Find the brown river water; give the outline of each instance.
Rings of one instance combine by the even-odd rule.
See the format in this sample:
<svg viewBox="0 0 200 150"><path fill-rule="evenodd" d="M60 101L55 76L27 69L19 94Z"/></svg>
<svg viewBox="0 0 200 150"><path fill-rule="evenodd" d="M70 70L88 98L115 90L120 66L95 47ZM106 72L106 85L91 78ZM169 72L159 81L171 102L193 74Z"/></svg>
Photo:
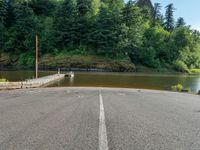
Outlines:
<svg viewBox="0 0 200 150"><path fill-rule="evenodd" d="M66 78L62 80L51 85L49 86L52 87L106 87L127 88L152 89L159 90L168 90L170 89L172 85L177 85L178 83L182 84L185 88L190 88L192 92L197 92L200 88L200 75L177 74L161 74L155 73L151 74L147 73L112 73L92 72L75 72L75 77L73 78ZM0 78L5 78L10 81L20 81L33 78L35 72L31 71L0 71ZM44 76L56 73L55 71L40 71L39 76Z"/></svg>

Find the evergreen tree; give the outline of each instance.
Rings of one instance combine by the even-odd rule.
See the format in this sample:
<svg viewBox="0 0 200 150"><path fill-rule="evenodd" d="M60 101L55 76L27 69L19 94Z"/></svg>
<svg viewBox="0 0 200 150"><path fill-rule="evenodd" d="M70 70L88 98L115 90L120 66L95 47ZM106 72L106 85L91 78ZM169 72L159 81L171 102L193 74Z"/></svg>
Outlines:
<svg viewBox="0 0 200 150"><path fill-rule="evenodd" d="M90 15L90 13L92 10L92 5L91 0L77 0L77 7L78 15L81 17L86 17L84 16Z"/></svg>
<svg viewBox="0 0 200 150"><path fill-rule="evenodd" d="M0 51L4 50L3 49L4 37L5 30L4 32L5 28L5 19L7 14L6 9L6 1L4 0L0 0Z"/></svg>
<svg viewBox="0 0 200 150"><path fill-rule="evenodd" d="M56 17L54 24L55 28L55 45L59 45L57 47L61 49L63 49L66 47L73 47L76 43L77 38L76 37L77 35L75 27L76 23L75 21L76 17L76 1L74 0L64 0L64 2L59 5L57 10Z"/></svg>
<svg viewBox="0 0 200 150"><path fill-rule="evenodd" d="M55 44L55 32L54 28L55 29L53 25L54 25L54 19L51 17L45 17L45 19L38 20L40 28L39 26L38 28L39 28L38 30L38 34L40 38L39 40L40 42L39 46L39 50L40 54L50 53L54 53L55 47L56 49Z"/></svg>
<svg viewBox="0 0 200 150"><path fill-rule="evenodd" d="M94 16L98 15L101 3L100 0L92 0L92 5L91 3L92 7L92 13L91 11L92 15L93 16Z"/></svg>
<svg viewBox="0 0 200 150"><path fill-rule="evenodd" d="M117 11L111 11L111 9L117 9L116 7L109 5L110 6L102 4L96 24L96 28L93 34L91 35L93 35L92 39L94 47L96 48L96 52L100 54L110 55L111 56L116 56L116 55L119 50L119 45L121 33L121 17L120 15L121 13Z"/></svg>
<svg viewBox="0 0 200 150"><path fill-rule="evenodd" d="M143 35L144 29L143 23L144 25L144 23L140 9L135 4L132 0L129 0L125 6L125 7L123 10L123 21L125 24L123 32L123 47L124 51L122 52L129 54L129 57L130 55L133 60L133 58L136 59L138 53L138 49L140 45L141 47Z"/></svg>
<svg viewBox="0 0 200 150"><path fill-rule="evenodd" d="M162 8L160 3L155 3L154 6L153 22L154 25L158 24L157 23L161 25L163 24L162 16L161 12L161 8Z"/></svg>
<svg viewBox="0 0 200 150"><path fill-rule="evenodd" d="M8 28L12 26L12 24L13 26L15 22L15 18L13 10L14 5L14 1L12 0L8 0L6 3L6 8L7 14L5 20L5 26Z"/></svg>
<svg viewBox="0 0 200 150"><path fill-rule="evenodd" d="M36 15L46 15L46 16L53 12L55 7L55 2L51 0L31 0L29 3L30 6L33 10Z"/></svg>
<svg viewBox="0 0 200 150"><path fill-rule="evenodd" d="M4 20L6 16L7 12L6 11L6 1L4 0L0 0L0 21L3 22L4 22Z"/></svg>
<svg viewBox="0 0 200 150"><path fill-rule="evenodd" d="M77 32L76 33L78 41L78 44L77 44L80 50L84 50L88 48L90 32L92 29L92 24L93 18L97 13L99 8L100 3L99 2L101 1L93 0L77 0L77 9L78 15L76 19L76 27L75 27ZM97 7L92 7L95 6Z"/></svg>
<svg viewBox="0 0 200 150"><path fill-rule="evenodd" d="M199 42L200 44L200 31L196 30L194 30L193 29L192 34L194 41Z"/></svg>
<svg viewBox="0 0 200 150"><path fill-rule="evenodd" d="M153 16L154 11L154 8L152 4L151 0L138 0L137 3L138 6L142 8L147 7L149 8Z"/></svg>
<svg viewBox="0 0 200 150"><path fill-rule="evenodd" d="M141 64L150 67L158 68L165 65L174 67L178 70L188 71L188 68L200 67L200 32L191 30L186 24L183 18L179 18L174 26L174 9L173 4L169 4L166 8L165 18L160 12L161 6L158 2L153 6L150 0L137 0L135 1L129 0L126 4L124 0L0 0L0 52L6 52L12 54L17 55L18 63L32 65L34 58L34 40L35 32L37 31L40 42L39 46L40 54L57 54L64 50L73 51L80 54L86 54L101 55L113 58L127 58L128 55L135 64Z"/></svg>
<svg viewBox="0 0 200 150"><path fill-rule="evenodd" d="M177 29L179 27L184 27L186 24L184 20L185 19L181 17L179 18L178 19L176 25Z"/></svg>
<svg viewBox="0 0 200 150"><path fill-rule="evenodd" d="M24 3L18 2L14 5L13 13L14 11L15 17L15 22L14 26L11 27L10 31L14 32L7 38L9 39L6 43L6 48L9 50L15 50L15 52L33 52L34 48L34 37L36 30L36 22L33 11L30 7L29 9L27 2L22 2Z"/></svg>
<svg viewBox="0 0 200 150"><path fill-rule="evenodd" d="M154 8L152 4L151 0L138 0L136 4L138 4L136 5L142 9L142 14L144 15L144 19L149 21L152 22L152 18L154 14Z"/></svg>
<svg viewBox="0 0 200 150"><path fill-rule="evenodd" d="M173 32L174 26L174 11L175 9L172 3L166 6L165 21L165 28L166 30L171 32L172 30Z"/></svg>

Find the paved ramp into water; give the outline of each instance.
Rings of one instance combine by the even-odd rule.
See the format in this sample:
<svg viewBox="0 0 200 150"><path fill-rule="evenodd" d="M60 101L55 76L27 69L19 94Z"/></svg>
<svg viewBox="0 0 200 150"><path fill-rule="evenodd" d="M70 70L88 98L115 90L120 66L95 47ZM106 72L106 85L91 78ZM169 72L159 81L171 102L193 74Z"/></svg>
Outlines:
<svg viewBox="0 0 200 150"><path fill-rule="evenodd" d="M182 150L200 150L200 96L181 93L176 93L161 91L126 89L90 88L71 88L52 88L30 89L23 89L11 91L0 91L0 150L72 150L101 150L99 149L108 150L173 150L177 149Z"/></svg>

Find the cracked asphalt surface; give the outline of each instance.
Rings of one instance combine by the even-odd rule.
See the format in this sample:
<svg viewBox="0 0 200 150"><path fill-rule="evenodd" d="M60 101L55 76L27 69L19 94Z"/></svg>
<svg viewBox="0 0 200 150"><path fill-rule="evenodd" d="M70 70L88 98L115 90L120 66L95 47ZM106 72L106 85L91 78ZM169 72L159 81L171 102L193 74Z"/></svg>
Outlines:
<svg viewBox="0 0 200 150"><path fill-rule="evenodd" d="M99 115L100 111L99 100L99 91L101 90L105 114L105 123L107 131L107 142L109 150L200 150L200 96L181 93L175 93L163 91L128 89L94 88L42 88L40 89L31 89L7 91L0 91L0 150L99 150Z"/></svg>

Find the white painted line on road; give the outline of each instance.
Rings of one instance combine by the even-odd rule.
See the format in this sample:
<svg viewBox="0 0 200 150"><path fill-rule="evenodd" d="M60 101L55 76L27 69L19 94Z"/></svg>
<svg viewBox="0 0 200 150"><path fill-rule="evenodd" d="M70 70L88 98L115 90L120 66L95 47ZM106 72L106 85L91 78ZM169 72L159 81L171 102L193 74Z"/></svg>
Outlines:
<svg viewBox="0 0 200 150"><path fill-rule="evenodd" d="M105 115L103 103L103 100L101 91L99 91L99 96L100 106L100 110L99 125L99 150L108 150L107 134L105 120Z"/></svg>

